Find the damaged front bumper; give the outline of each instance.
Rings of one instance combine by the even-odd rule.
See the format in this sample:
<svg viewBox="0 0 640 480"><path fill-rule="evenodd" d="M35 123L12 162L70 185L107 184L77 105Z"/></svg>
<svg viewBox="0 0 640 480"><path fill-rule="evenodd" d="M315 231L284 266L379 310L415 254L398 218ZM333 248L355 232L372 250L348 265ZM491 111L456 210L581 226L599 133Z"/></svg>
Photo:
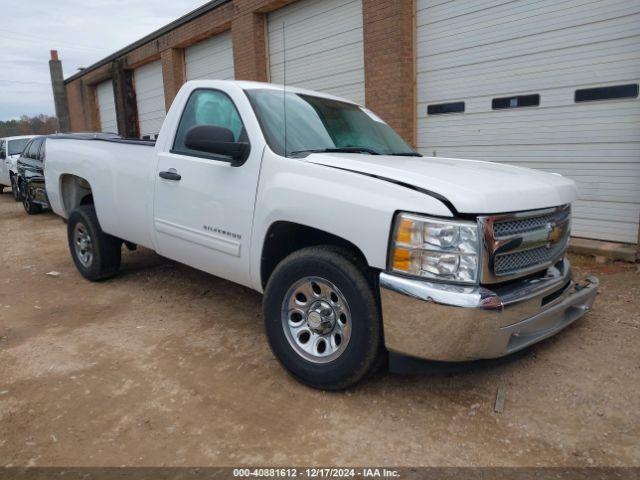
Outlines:
<svg viewBox="0 0 640 480"><path fill-rule="evenodd" d="M598 290L599 280L591 275L580 283L573 283L570 262L564 258L548 269L543 277L525 279L491 289L483 286L461 286L418 280L384 272L380 274L380 288L386 347L390 352L425 359L443 361L464 361L500 357L517 351L553 335L584 315L591 307Z"/></svg>

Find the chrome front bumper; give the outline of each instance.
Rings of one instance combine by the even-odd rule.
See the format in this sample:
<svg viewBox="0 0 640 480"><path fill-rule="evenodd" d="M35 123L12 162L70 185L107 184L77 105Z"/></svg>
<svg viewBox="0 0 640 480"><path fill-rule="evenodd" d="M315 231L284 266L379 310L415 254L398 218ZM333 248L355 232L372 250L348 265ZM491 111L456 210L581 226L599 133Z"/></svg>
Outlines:
<svg viewBox="0 0 640 480"><path fill-rule="evenodd" d="M380 288L386 348L391 352L426 359L444 361L463 361L504 356L553 335L584 315L591 307L597 293L599 280L591 275L579 284L573 283L569 261L564 259L548 269L544 277L519 281L493 289L480 286L458 286L412 279L384 272L380 274Z"/></svg>

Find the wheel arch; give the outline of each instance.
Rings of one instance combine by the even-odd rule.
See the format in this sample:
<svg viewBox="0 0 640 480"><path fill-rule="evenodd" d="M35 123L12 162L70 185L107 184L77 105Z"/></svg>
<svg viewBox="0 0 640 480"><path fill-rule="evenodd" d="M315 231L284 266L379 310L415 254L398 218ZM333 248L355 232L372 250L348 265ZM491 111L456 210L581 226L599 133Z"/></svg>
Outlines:
<svg viewBox="0 0 640 480"><path fill-rule="evenodd" d="M279 263L291 253L310 246L331 245L342 247L353 253L357 259L370 271L376 271L369 264L365 255L359 247L350 241L329 232L303 224L287 221L276 221L270 225L263 241L260 260L260 279L262 288L265 288L271 275Z"/></svg>
<svg viewBox="0 0 640 480"><path fill-rule="evenodd" d="M71 211L81 205L93 204L93 192L90 184L85 178L71 174L62 174L60 177L60 192L62 205L66 216L68 217Z"/></svg>

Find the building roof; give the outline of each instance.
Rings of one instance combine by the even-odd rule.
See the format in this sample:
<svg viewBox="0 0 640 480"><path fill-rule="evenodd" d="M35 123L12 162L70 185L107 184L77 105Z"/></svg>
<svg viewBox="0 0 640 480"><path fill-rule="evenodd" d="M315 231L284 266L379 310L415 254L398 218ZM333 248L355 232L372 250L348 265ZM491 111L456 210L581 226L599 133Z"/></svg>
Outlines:
<svg viewBox="0 0 640 480"><path fill-rule="evenodd" d="M156 39L165 34L205 14L230 0L211 0L211 1L146 36L108 56L86 68L85 68L64 80L65 84L77 79L90 72L123 56L145 44Z"/></svg>

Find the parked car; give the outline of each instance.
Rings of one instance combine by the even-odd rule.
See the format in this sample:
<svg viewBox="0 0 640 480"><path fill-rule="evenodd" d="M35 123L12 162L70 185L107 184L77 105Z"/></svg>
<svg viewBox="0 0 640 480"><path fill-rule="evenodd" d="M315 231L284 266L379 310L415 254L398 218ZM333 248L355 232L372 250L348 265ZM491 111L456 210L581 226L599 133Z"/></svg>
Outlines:
<svg viewBox="0 0 640 480"><path fill-rule="evenodd" d="M47 137L43 136L38 136L31 139L20 156L17 162L17 182L19 195L22 200L25 211L29 214L34 214L42 212L42 210L49 207L49 203L45 186L44 169L44 165L46 154L46 143Z"/></svg>
<svg viewBox="0 0 640 480"><path fill-rule="evenodd" d="M504 356L555 334L590 310L599 284L595 276L574 284L566 252L570 230L570 204L578 197L574 182L559 175L494 163L435 157L422 158L377 116L362 106L325 94L261 83L205 80L185 83L177 96L155 142L62 135L48 139L45 175L53 211L68 219L68 244L75 265L84 277L95 282L115 275L120 266L122 243L139 244L175 260L264 293L264 317L269 344L279 361L300 380L319 389L346 389L373 372L388 351L393 369L407 356L444 361L460 361Z"/></svg>
<svg viewBox="0 0 640 480"><path fill-rule="evenodd" d="M0 139L0 192L1 194L6 186L10 186L14 197L16 201L20 201L19 191L16 184L17 174L17 160L24 149L26 145L33 136L14 136Z"/></svg>

